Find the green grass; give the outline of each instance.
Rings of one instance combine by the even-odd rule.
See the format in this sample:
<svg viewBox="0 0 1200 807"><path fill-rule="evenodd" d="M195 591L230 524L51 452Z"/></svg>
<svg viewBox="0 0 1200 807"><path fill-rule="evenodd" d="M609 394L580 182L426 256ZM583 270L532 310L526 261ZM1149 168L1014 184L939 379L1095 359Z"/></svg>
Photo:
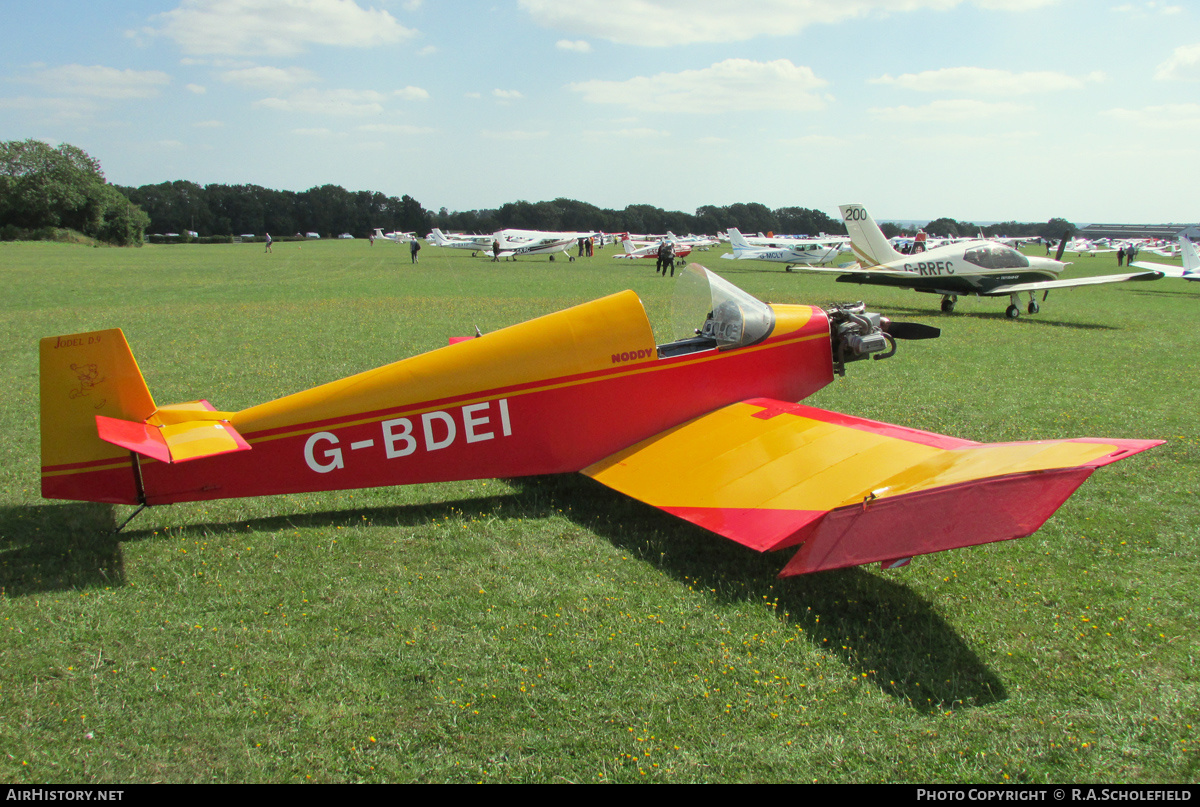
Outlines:
<svg viewBox="0 0 1200 807"><path fill-rule="evenodd" d="M786 555L763 557L578 477L485 481L153 507L115 538L107 533L131 508L42 501L38 487L37 338L114 325L123 328L159 403L204 398L232 410L445 344L445 337L494 329L628 287L665 323L671 283L653 274L652 263L611 260L611 248L586 261L492 263L428 246L415 268L402 247L356 241L295 244L191 246L102 249L57 244L0 244L0 382L0 670L0 782L257 781L642 781L1193 782L1197 781L1197 493L1200 489L1200 352L1194 344L1200 285L1173 280L1053 292L1037 316L1006 321L1003 299L960 299L956 315L940 315L937 296L859 286L700 253L700 261L765 300L822 303L864 298L872 309L943 327L942 340L903 344L894 360L856 364L810 404L987 442L1089 435L1165 439L1165 445L1099 472L1033 537L919 558L901 572L864 567L778 581ZM1117 272L1108 256L1076 259L1071 274Z"/></svg>

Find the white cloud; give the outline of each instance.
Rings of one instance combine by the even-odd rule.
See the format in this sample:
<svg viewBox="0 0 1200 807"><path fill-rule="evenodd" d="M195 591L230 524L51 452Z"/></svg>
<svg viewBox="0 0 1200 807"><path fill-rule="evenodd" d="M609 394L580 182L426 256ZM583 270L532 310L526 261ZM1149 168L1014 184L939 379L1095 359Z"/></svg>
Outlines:
<svg viewBox="0 0 1200 807"><path fill-rule="evenodd" d="M829 24L857 18L880 17L895 13L929 10L948 10L962 4L963 0L758 0L752 3L731 3L725 0L527 0L520 0L520 6L543 26L572 33L589 35L623 44L657 47L688 44L743 41L760 36L792 35L813 24ZM1051 4L1058 0L974 0L975 5L992 10L1023 11Z"/></svg>
<svg viewBox="0 0 1200 807"><path fill-rule="evenodd" d="M847 145L851 142L847 138L825 135L806 135L793 138L781 138L778 142L786 145L797 146L808 148L822 148L839 147Z"/></svg>
<svg viewBox="0 0 1200 807"><path fill-rule="evenodd" d="M809 111L824 108L825 100L813 92L827 84L809 68L795 65L784 59L764 63L741 59L729 59L703 69L633 78L625 81L596 80L569 84L570 90L582 93L587 102L622 104L638 110L668 114L688 112L713 113L766 110L783 111Z"/></svg>
<svg viewBox="0 0 1200 807"><path fill-rule="evenodd" d="M1141 4L1133 3L1128 3L1112 7L1112 12L1127 14L1135 18L1145 18L1152 15L1161 15L1166 16L1178 14L1183 11L1182 6L1159 2L1146 2Z"/></svg>
<svg viewBox="0 0 1200 807"><path fill-rule="evenodd" d="M972 95L1016 95L1077 89L1084 86L1085 82L1098 82L1104 79L1103 73L1094 72L1081 79L1061 73L1049 71L1037 71L1018 73L1006 70L971 67L954 67L895 76L885 75L869 81L874 84L888 85L921 92L939 92Z"/></svg>
<svg viewBox="0 0 1200 807"><path fill-rule="evenodd" d="M88 66L73 64L39 71L25 80L40 86L50 94L109 99L126 99L147 98L157 96L163 87L171 82L170 75L160 71L146 71L124 70L96 65Z"/></svg>
<svg viewBox="0 0 1200 807"><path fill-rule="evenodd" d="M1154 78L1158 80L1200 80L1200 43L1192 45L1177 47L1170 58L1158 66Z"/></svg>
<svg viewBox="0 0 1200 807"><path fill-rule="evenodd" d="M193 54L224 54L233 55L259 53L281 56L302 53L311 45L365 48L407 41L417 33L403 26L389 12L375 8L365 9L352 0L183 0L177 8L153 17L160 27L147 29L146 33L162 35L174 40L185 52Z"/></svg>
<svg viewBox="0 0 1200 807"><path fill-rule="evenodd" d="M1006 102L991 103L967 99L939 100L921 107L902 106L885 108L872 108L867 111L872 117L891 123L944 123L967 122L998 118L1013 118L1031 112L1033 107Z"/></svg>
<svg viewBox="0 0 1200 807"><path fill-rule="evenodd" d="M204 86L192 83L186 84L186 89L194 94L205 94L207 91Z"/></svg>
<svg viewBox="0 0 1200 807"><path fill-rule="evenodd" d="M405 124L369 124L356 127L358 131L374 133L409 135L416 135L433 133L437 130L427 127L422 127Z"/></svg>
<svg viewBox="0 0 1200 807"><path fill-rule="evenodd" d="M515 100L520 99L523 97L522 93L516 90L510 90L494 89L492 92L492 96L502 100Z"/></svg>
<svg viewBox="0 0 1200 807"><path fill-rule="evenodd" d="M594 138L613 138L625 140L632 139L657 139L671 136L671 132L645 127L633 127L618 130L598 131L594 130L585 132L587 136Z"/></svg>
<svg viewBox="0 0 1200 807"><path fill-rule="evenodd" d="M482 130L480 136L489 139L512 141L524 141L544 139L549 135L549 131L528 131L514 130L506 131Z"/></svg>
<svg viewBox="0 0 1200 807"><path fill-rule="evenodd" d="M280 68L269 66L256 66L224 71L218 76L222 81L248 88L259 89L287 89L298 85L311 83L317 80L316 74L310 70L298 67Z"/></svg>
<svg viewBox="0 0 1200 807"><path fill-rule="evenodd" d="M556 41L556 49L564 50L582 53L587 53L591 51L591 46L586 40L568 40L564 39Z"/></svg>
<svg viewBox="0 0 1200 807"><path fill-rule="evenodd" d="M410 85L398 90L393 91L393 95L404 100L425 100L430 97L428 92L421 88Z"/></svg>
<svg viewBox="0 0 1200 807"><path fill-rule="evenodd" d="M1109 110L1103 114L1113 118L1134 124L1143 129L1170 130L1187 130L1200 131L1200 103L1185 103L1143 107L1140 111L1121 108Z"/></svg>
<svg viewBox="0 0 1200 807"><path fill-rule="evenodd" d="M341 116L358 116L382 113L383 109L383 101L387 99L382 93L368 90L318 90L310 89L293 94L285 98L271 97L256 102L255 106L276 111L318 115Z"/></svg>

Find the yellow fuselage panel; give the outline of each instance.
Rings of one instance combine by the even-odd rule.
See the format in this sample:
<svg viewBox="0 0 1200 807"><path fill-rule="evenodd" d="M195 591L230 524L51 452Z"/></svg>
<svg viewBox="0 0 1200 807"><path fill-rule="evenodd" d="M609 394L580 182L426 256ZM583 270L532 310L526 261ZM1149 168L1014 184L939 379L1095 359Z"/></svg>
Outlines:
<svg viewBox="0 0 1200 807"><path fill-rule="evenodd" d="M610 369L619 355L624 366L636 360L653 361L656 355L654 337L640 300L634 292L628 291L513 326L263 404L235 413L230 422L244 435L292 426L396 409L412 404L455 398L539 381Z"/></svg>

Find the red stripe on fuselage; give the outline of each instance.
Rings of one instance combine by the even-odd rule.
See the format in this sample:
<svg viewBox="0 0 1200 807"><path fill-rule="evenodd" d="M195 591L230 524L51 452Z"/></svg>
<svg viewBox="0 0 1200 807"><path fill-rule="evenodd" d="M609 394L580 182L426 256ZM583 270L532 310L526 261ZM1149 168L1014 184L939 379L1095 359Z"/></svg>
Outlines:
<svg viewBox="0 0 1200 807"><path fill-rule="evenodd" d="M576 471L639 441L705 413L749 397L801 400L832 381L832 362L824 318L816 318L804 330L749 348L720 352L714 350L507 387L245 435L254 449L180 464L145 462L141 466L149 504L310 491L346 489L479 478L512 477ZM101 486L111 492L131 471L117 469L65 476L55 498L85 498L97 475L114 477Z"/></svg>

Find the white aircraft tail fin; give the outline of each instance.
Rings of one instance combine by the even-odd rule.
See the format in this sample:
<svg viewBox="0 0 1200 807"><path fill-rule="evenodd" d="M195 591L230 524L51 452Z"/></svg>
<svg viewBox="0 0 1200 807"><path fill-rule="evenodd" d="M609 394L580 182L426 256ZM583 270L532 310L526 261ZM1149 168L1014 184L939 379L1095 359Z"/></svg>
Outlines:
<svg viewBox="0 0 1200 807"><path fill-rule="evenodd" d="M448 240L439 228L433 228L431 235L435 245L442 246L449 241Z"/></svg>
<svg viewBox="0 0 1200 807"><path fill-rule="evenodd" d="M633 243L630 239L627 238L621 242L623 244L624 250L626 254L632 254L637 250Z"/></svg>
<svg viewBox="0 0 1200 807"><path fill-rule="evenodd" d="M738 229L731 227L727 231L731 246L737 251L748 250L753 248Z"/></svg>
<svg viewBox="0 0 1200 807"><path fill-rule="evenodd" d="M864 266L876 266L904 257L895 250L863 206L855 204L838 206L851 239L852 250Z"/></svg>
<svg viewBox="0 0 1200 807"><path fill-rule="evenodd" d="M1185 276L1194 275L1200 276L1200 252L1198 252L1196 245L1185 236L1179 237L1181 255Z"/></svg>

